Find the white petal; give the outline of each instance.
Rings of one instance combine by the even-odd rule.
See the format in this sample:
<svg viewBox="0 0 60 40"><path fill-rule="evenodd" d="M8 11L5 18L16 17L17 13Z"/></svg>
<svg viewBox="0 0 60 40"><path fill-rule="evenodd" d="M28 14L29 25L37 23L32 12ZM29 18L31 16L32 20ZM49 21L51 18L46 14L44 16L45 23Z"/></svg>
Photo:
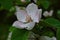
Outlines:
<svg viewBox="0 0 60 40"><path fill-rule="evenodd" d="M34 22L26 23L21 22L19 21L15 21L12 26L17 28L24 29L24 28L28 30L34 29L33 28L35 24Z"/></svg>
<svg viewBox="0 0 60 40"><path fill-rule="evenodd" d="M42 16L42 9L39 9L40 19Z"/></svg>
<svg viewBox="0 0 60 40"><path fill-rule="evenodd" d="M17 28L24 29L26 27L24 23L19 21L15 21L12 26Z"/></svg>
<svg viewBox="0 0 60 40"><path fill-rule="evenodd" d="M18 20L24 22L26 22L26 18L27 14L25 10L20 10L15 13L15 15L16 15Z"/></svg>
<svg viewBox="0 0 60 40"><path fill-rule="evenodd" d="M45 17L49 16L49 12L47 11L46 10L43 14L44 18Z"/></svg>
<svg viewBox="0 0 60 40"><path fill-rule="evenodd" d="M56 37L52 37L52 40L57 40Z"/></svg>
<svg viewBox="0 0 60 40"><path fill-rule="evenodd" d="M38 10L38 8L36 4L32 3L30 4L26 7L27 12L31 15L33 15L29 13L36 13Z"/></svg>
<svg viewBox="0 0 60 40"><path fill-rule="evenodd" d="M40 40L51 40L51 38L47 36L42 36L41 35Z"/></svg>
<svg viewBox="0 0 60 40"><path fill-rule="evenodd" d="M42 9L39 9L37 13L35 15L33 22L35 22L39 23L40 20L42 16Z"/></svg>
<svg viewBox="0 0 60 40"><path fill-rule="evenodd" d="M10 32L8 36L8 39L6 40L11 40L12 32Z"/></svg>
<svg viewBox="0 0 60 40"><path fill-rule="evenodd" d="M52 16L53 15L53 11L52 9L49 13L49 16Z"/></svg>
<svg viewBox="0 0 60 40"><path fill-rule="evenodd" d="M26 29L29 30L33 29L35 25L35 23L33 22L28 23L26 25Z"/></svg>
<svg viewBox="0 0 60 40"><path fill-rule="evenodd" d="M28 5L26 9L28 14L31 18L33 20L37 19L35 18L37 14L38 16L38 8L36 4L32 3Z"/></svg>

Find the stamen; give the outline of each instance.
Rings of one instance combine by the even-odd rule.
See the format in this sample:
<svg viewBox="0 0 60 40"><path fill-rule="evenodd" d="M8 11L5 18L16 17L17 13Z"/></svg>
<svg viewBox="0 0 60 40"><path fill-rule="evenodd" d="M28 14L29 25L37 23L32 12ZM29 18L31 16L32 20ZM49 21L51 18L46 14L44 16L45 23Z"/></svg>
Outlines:
<svg viewBox="0 0 60 40"><path fill-rule="evenodd" d="M26 21L28 22L32 22L32 20L30 16L28 16L30 15L26 16Z"/></svg>

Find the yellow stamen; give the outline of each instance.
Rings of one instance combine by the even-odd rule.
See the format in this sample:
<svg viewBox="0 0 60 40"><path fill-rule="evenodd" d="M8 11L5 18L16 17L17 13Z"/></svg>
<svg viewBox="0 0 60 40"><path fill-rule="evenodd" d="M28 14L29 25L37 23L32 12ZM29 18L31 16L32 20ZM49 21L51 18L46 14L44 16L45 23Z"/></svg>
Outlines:
<svg viewBox="0 0 60 40"><path fill-rule="evenodd" d="M31 22L32 20L30 16L26 16L26 20L27 22Z"/></svg>

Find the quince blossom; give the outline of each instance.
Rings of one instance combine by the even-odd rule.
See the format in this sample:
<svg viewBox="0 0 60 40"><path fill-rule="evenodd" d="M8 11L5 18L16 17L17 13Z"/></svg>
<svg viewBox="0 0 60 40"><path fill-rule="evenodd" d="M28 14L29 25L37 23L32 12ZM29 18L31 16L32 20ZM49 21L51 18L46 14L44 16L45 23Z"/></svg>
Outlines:
<svg viewBox="0 0 60 40"><path fill-rule="evenodd" d="M18 20L14 22L12 26L16 27L17 28L30 30L33 29L33 28L35 24L35 23L39 23L39 22L41 18L42 9L38 9L38 6L36 4L32 3L28 5L25 10L23 10L16 6L16 13L15 14Z"/></svg>

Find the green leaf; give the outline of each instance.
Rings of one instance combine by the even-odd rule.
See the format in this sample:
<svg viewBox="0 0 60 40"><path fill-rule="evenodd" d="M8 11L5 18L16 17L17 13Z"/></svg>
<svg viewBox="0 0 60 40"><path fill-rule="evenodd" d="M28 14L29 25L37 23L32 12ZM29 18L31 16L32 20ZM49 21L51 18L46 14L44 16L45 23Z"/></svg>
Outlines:
<svg viewBox="0 0 60 40"><path fill-rule="evenodd" d="M57 28L57 32L56 37L57 35L57 40L60 40L60 28Z"/></svg>
<svg viewBox="0 0 60 40"><path fill-rule="evenodd" d="M38 0L37 3L38 5L42 5L43 7L43 8L47 9L50 5L50 1L48 0Z"/></svg>
<svg viewBox="0 0 60 40"><path fill-rule="evenodd" d="M13 32L11 40L28 40L29 32L30 31L19 29L15 29Z"/></svg>
<svg viewBox="0 0 60 40"><path fill-rule="evenodd" d="M50 5L51 4L47 1L44 1L43 3L42 1L42 5L46 10Z"/></svg>
<svg viewBox="0 0 60 40"><path fill-rule="evenodd" d="M57 16L60 20L60 10L58 10L57 12Z"/></svg>
<svg viewBox="0 0 60 40"><path fill-rule="evenodd" d="M37 24L36 24L34 28L33 27L32 32L34 32L36 34L40 34L40 30L44 27L39 23Z"/></svg>
<svg viewBox="0 0 60 40"><path fill-rule="evenodd" d="M13 6L12 2L14 1L12 0L0 0L1 6L3 6L4 9L8 9L8 10Z"/></svg>
<svg viewBox="0 0 60 40"><path fill-rule="evenodd" d="M60 14L60 10L59 11L58 9L57 14Z"/></svg>
<svg viewBox="0 0 60 40"><path fill-rule="evenodd" d="M55 35L54 34L52 31L45 29L45 31L44 29L42 33L41 31L41 35L43 36L47 36L51 37Z"/></svg>
<svg viewBox="0 0 60 40"><path fill-rule="evenodd" d="M8 18L14 15L15 11L16 11L15 7L11 7L13 8L10 8L9 13L6 14L6 18Z"/></svg>
<svg viewBox="0 0 60 40"><path fill-rule="evenodd" d="M16 10L17 9L13 6L14 7L11 7L9 11L12 12Z"/></svg>
<svg viewBox="0 0 60 40"><path fill-rule="evenodd" d="M25 6L31 2L30 0L24 0L27 2L21 2L21 0L16 0L16 5Z"/></svg>
<svg viewBox="0 0 60 40"><path fill-rule="evenodd" d="M26 0L26 2L30 2L32 0Z"/></svg>
<svg viewBox="0 0 60 40"><path fill-rule="evenodd" d="M4 7L0 6L0 11L4 9L2 8Z"/></svg>
<svg viewBox="0 0 60 40"><path fill-rule="evenodd" d="M48 18L42 21L44 23L41 23L45 26L53 27L58 28L60 28L60 21L54 18Z"/></svg>
<svg viewBox="0 0 60 40"><path fill-rule="evenodd" d="M1 23L0 26L0 40L6 40L7 38L8 33L9 31L8 30L10 26L11 25L4 24L6 23Z"/></svg>
<svg viewBox="0 0 60 40"><path fill-rule="evenodd" d="M9 30L10 31L14 32L13 31L17 28L11 26Z"/></svg>

